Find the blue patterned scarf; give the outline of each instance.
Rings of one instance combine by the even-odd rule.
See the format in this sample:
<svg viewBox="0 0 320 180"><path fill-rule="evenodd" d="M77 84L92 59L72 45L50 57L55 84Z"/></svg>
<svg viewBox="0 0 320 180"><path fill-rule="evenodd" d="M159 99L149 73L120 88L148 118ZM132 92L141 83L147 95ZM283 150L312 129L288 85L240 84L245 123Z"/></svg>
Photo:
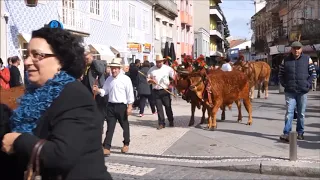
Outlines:
<svg viewBox="0 0 320 180"><path fill-rule="evenodd" d="M20 106L16 109L11 117L11 127L13 132L26 133L32 133L32 131L36 126L38 121L45 111L49 108L51 104L60 94L63 89L64 89L65 85L76 80L76 79L69 75L63 71L61 71L55 75L53 79L49 79L44 86L38 88L30 84L27 88L25 95L20 99Z"/></svg>

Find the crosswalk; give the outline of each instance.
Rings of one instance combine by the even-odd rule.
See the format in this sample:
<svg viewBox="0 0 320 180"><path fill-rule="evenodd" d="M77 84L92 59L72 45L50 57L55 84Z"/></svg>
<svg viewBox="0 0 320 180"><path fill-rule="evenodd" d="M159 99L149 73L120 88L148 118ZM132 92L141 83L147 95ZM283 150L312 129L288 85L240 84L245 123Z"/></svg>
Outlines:
<svg viewBox="0 0 320 180"><path fill-rule="evenodd" d="M150 168L146 167L136 166L126 164L116 163L106 162L105 164L109 173L122 174L136 176L143 176L155 170L155 168Z"/></svg>

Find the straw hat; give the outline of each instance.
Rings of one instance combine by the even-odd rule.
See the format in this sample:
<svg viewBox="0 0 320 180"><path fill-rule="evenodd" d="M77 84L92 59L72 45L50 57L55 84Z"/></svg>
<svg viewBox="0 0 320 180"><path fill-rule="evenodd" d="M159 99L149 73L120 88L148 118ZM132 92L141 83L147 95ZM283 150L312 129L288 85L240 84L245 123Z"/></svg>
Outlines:
<svg viewBox="0 0 320 180"><path fill-rule="evenodd" d="M121 67L122 66L121 61L122 63L122 58L114 58L109 65L111 67Z"/></svg>
<svg viewBox="0 0 320 180"><path fill-rule="evenodd" d="M162 55L161 54L157 54L159 55L156 55L156 61L164 61L164 59Z"/></svg>

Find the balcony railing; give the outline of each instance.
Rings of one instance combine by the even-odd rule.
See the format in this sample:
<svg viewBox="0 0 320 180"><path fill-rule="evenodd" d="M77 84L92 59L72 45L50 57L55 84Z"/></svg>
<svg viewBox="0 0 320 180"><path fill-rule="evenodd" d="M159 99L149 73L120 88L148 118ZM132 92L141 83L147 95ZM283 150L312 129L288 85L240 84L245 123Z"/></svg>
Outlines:
<svg viewBox="0 0 320 180"><path fill-rule="evenodd" d="M219 6L210 6L210 15L214 15L217 19L218 20L222 21L223 19L223 13Z"/></svg>
<svg viewBox="0 0 320 180"><path fill-rule="evenodd" d="M63 24L65 29L77 32L88 34L90 33L90 14L87 12L82 11L70 8L62 7L60 7L59 15L59 19Z"/></svg>
<svg viewBox="0 0 320 180"><path fill-rule="evenodd" d="M176 17L178 16L177 4L173 1L175 0L154 0L152 1L162 9L165 11L169 11L170 14Z"/></svg>
<svg viewBox="0 0 320 180"><path fill-rule="evenodd" d="M222 36L221 31L220 33L218 29L210 29L210 36L218 36L221 40L222 38Z"/></svg>

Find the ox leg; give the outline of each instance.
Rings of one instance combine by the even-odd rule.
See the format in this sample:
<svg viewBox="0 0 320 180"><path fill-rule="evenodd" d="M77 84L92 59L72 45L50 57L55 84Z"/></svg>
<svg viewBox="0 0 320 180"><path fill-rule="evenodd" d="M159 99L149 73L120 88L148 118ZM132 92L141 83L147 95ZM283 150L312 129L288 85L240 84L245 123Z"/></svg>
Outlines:
<svg viewBox="0 0 320 180"><path fill-rule="evenodd" d="M200 124L204 124L205 122L205 114L207 107L206 109L206 105L203 105L202 108L202 116ZM208 115L209 117L209 114Z"/></svg>
<svg viewBox="0 0 320 180"><path fill-rule="evenodd" d="M265 81L263 82L264 84L265 98L266 99L268 99L268 85L269 81Z"/></svg>
<svg viewBox="0 0 320 180"><path fill-rule="evenodd" d="M222 103L217 103L219 104L214 104L216 105L212 108L211 121L211 126L208 127L210 128L208 129L213 130L217 128L217 124L216 119L217 113Z"/></svg>
<svg viewBox="0 0 320 180"><path fill-rule="evenodd" d="M254 93L255 87L253 85L250 90L250 95L251 93L250 98L252 101L254 98Z"/></svg>
<svg viewBox="0 0 320 180"><path fill-rule="evenodd" d="M261 89L261 83L259 81L258 83L257 86L258 84L258 89L257 98L260 98L261 97L260 93Z"/></svg>
<svg viewBox="0 0 320 180"><path fill-rule="evenodd" d="M243 99L243 102L245 107L247 111L249 116L248 120L247 125L252 125L252 105L250 99Z"/></svg>
<svg viewBox="0 0 320 180"><path fill-rule="evenodd" d="M225 111L226 107L224 106L222 106L221 109L222 110L221 117L221 121L224 121L225 119Z"/></svg>
<svg viewBox="0 0 320 180"><path fill-rule="evenodd" d="M241 102L242 101L238 100L234 102L236 103L238 110L238 120L237 120L239 123L242 122L242 117L241 106Z"/></svg>
<svg viewBox="0 0 320 180"><path fill-rule="evenodd" d="M189 123L188 127L189 126L193 126L194 124L194 117L195 109L196 107L194 103L191 103L191 117Z"/></svg>

